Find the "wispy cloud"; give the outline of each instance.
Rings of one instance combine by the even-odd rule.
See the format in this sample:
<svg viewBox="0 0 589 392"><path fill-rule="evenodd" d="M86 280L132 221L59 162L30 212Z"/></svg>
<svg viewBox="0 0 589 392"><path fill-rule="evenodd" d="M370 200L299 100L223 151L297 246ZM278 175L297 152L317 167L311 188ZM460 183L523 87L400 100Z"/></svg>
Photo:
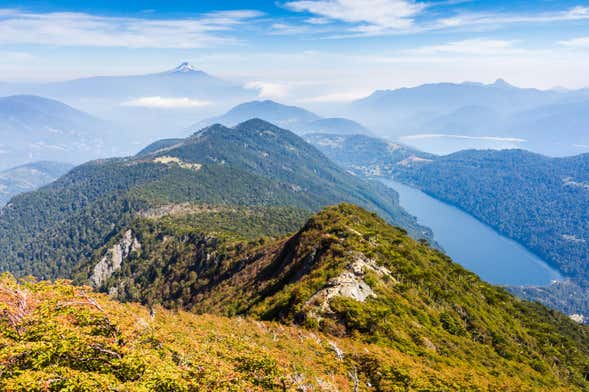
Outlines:
<svg viewBox="0 0 589 392"><path fill-rule="evenodd" d="M30 13L8 9L0 9L0 44L24 44L66 46L155 48L196 48L236 42L235 38L229 34L235 27L260 16L260 11L242 10L207 13L194 18L176 19L151 19L96 16L84 13Z"/></svg>
<svg viewBox="0 0 589 392"><path fill-rule="evenodd" d="M306 23L316 25L322 25L329 24L330 22L330 20L326 18L320 17L312 17L305 20Z"/></svg>
<svg viewBox="0 0 589 392"><path fill-rule="evenodd" d="M363 98L369 95L371 91L369 90L365 90L361 91L353 91L337 92L306 98L298 100L299 102L306 103L337 103L350 102L358 99Z"/></svg>
<svg viewBox="0 0 589 392"><path fill-rule="evenodd" d="M245 85L245 88L258 90L258 98L282 98L287 96L289 92L289 86L285 84L280 83L257 81L249 82Z"/></svg>
<svg viewBox="0 0 589 392"><path fill-rule="evenodd" d="M308 26L312 27L314 18L322 20L336 21L340 23L339 31L329 30L329 38L337 38L364 37L394 34L420 33L439 30L447 30L493 28L513 24L562 22L589 19L589 7L583 6L578 6L558 11L545 12L511 13L486 13L466 12L458 10L450 16L435 17L435 13L426 12L441 5L448 6L462 2L418 2L410 0L298 0L284 3L285 7L293 11L309 13L314 16L305 20Z"/></svg>
<svg viewBox="0 0 589 392"><path fill-rule="evenodd" d="M359 23L358 29L372 30L395 29L405 29L412 26L414 17L420 13L425 8L425 4L406 0L301 0L299 1L292 1L285 3L286 8L299 12L307 12L318 16L325 19L337 20L352 23Z"/></svg>
<svg viewBox="0 0 589 392"><path fill-rule="evenodd" d="M19 62L26 61L30 61L34 59L35 57L31 54L26 52L14 51L0 51L0 63Z"/></svg>
<svg viewBox="0 0 589 392"><path fill-rule="evenodd" d="M324 31L318 26L304 24L298 23L290 23L280 22L271 24L269 32L272 35L303 35L316 34Z"/></svg>
<svg viewBox="0 0 589 392"><path fill-rule="evenodd" d="M436 21L431 27L438 29L471 26L487 26L491 25L495 26L512 24L529 23L543 23L582 20L589 19L589 7L577 6L566 10L554 12L544 12L529 14L486 13L466 13L447 18L443 18Z"/></svg>
<svg viewBox="0 0 589 392"><path fill-rule="evenodd" d="M210 105L211 103L207 101L197 100L184 97L176 98L178 97L167 97L153 96L151 97L143 97L131 100L123 103L123 106L152 108L167 109L185 109L201 107Z"/></svg>
<svg viewBox="0 0 589 392"><path fill-rule="evenodd" d="M585 37L580 37L568 40L562 41L559 42L559 44L567 47L574 48L589 48L589 36Z"/></svg>
<svg viewBox="0 0 589 392"><path fill-rule="evenodd" d="M521 53L523 50L514 47L515 41L488 39L470 39L445 43L437 45L425 46L405 51L407 53L421 55L446 54L484 55L508 54Z"/></svg>

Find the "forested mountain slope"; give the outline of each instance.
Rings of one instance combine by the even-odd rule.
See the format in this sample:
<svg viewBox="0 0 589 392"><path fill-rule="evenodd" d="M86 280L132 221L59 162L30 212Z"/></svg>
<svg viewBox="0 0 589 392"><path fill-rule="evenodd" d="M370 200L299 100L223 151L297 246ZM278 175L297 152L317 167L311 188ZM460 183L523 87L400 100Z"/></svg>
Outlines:
<svg viewBox="0 0 589 392"><path fill-rule="evenodd" d="M550 262L568 277L565 281L554 283L547 287L511 287L511 291L524 298L535 300L585 321L589 319L589 281L587 277L588 244L587 231L589 198L587 154L573 157L554 159L521 150L501 151L491 151L471 150L440 157L416 151L394 144L392 148L383 140L362 136L306 135L306 139L329 157L350 171L366 176L392 177L411 184L434 196L456 205L537 253Z"/></svg>
<svg viewBox="0 0 589 392"><path fill-rule="evenodd" d="M363 135L326 134L319 133L303 135L305 139L317 148L330 159L356 174L365 176L388 177L392 176L399 166L404 167L411 167L430 162L435 156L402 144L387 141L379 138Z"/></svg>
<svg viewBox="0 0 589 392"><path fill-rule="evenodd" d="M440 157L426 165L401 171L397 177L416 186L438 198L459 206L479 219L526 246L559 268L567 276L589 281L589 269L587 265L589 258L589 154L563 158L550 158L520 150L487 151L471 150Z"/></svg>
<svg viewBox="0 0 589 392"><path fill-rule="evenodd" d="M399 207L396 194L382 186L356 178L334 164L313 147L292 133L260 120L251 120L232 128L216 125L204 129L175 145L157 149L153 153L129 158L94 161L78 167L54 183L38 191L16 197L10 205L0 211L0 269L20 275L32 274L38 277L68 277L76 265L91 256L93 251L102 245L129 223L141 212L158 207L185 203L232 206L289 206L310 212L330 204L347 201L361 205L379 213L389 221L404 227L417 237L429 236L428 230L418 227L414 220Z"/></svg>

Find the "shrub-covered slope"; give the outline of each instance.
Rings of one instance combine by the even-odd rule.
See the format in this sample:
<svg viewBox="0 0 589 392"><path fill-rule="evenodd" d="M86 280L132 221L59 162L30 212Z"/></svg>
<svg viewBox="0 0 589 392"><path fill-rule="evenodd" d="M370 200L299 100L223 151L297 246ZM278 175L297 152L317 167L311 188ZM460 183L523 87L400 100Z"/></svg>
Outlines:
<svg viewBox="0 0 589 392"><path fill-rule="evenodd" d="M542 390L586 388L589 371L589 329L576 324L563 315L539 305L518 299L503 289L485 283L438 251L412 239L403 230L390 226L375 215L352 205L345 204L328 208L311 218L297 234L281 240L240 240L233 236L208 235L198 229L191 234L153 220L133 230L142 247L122 260L122 267L101 287L122 299L182 308L193 312L245 317L299 325L331 335L381 347L408 355L417 365L467 377L447 384L440 375L430 379L414 379L407 373L406 385L426 387L437 390L443 389ZM400 377L395 369L385 370L388 362L364 360L357 368L387 375L381 380Z"/></svg>
<svg viewBox="0 0 589 392"><path fill-rule="evenodd" d="M304 388L316 390L352 390L355 382L362 383L362 390L367 390L368 379L356 362L355 356L366 357L375 362L382 360L392 363L391 358L402 363L406 373L403 378L422 373L433 376L437 371L425 368L413 369L411 357L387 349L349 340L331 337L277 324L209 316L198 316L182 312L174 313L158 307L151 310L134 304L121 304L91 292L88 288L72 286L62 280L54 284L23 282L19 284L10 275L0 278L0 389L7 391L55 391L62 390L85 391L111 390L124 391L295 391Z"/></svg>
<svg viewBox="0 0 589 392"><path fill-rule="evenodd" d="M136 218L139 213L153 208L189 202L199 204L231 206L286 206L315 211L327 205L345 201L356 203L377 212L390 221L406 228L417 237L429 236L428 232L416 224L415 220L399 208L396 194L379 184L368 183L347 173L323 156L320 152L292 133L260 120L250 120L231 129L215 124L172 146L165 144L151 153L130 158L95 161L78 167L56 182L40 190L14 198L11 204L0 211L0 270L9 271L17 275L32 274L40 278L69 277L76 265L91 256L93 252Z"/></svg>
<svg viewBox="0 0 589 392"><path fill-rule="evenodd" d="M157 306L151 309L134 304L122 304L82 287L71 286L65 281L50 283L17 282L9 275L0 279L0 389L8 391L51 391L64 390L87 391L107 390L130 391L372 391L447 391L462 390L485 391L509 391L536 390L567 391L582 390L587 386L582 382L574 382L567 363L558 363L539 372L522 363L499 361L482 350L481 361L471 362L444 352L426 355L397 349L386 344L365 341L359 337L339 337L279 323L168 311ZM418 325L411 325L416 334L421 333Z"/></svg>

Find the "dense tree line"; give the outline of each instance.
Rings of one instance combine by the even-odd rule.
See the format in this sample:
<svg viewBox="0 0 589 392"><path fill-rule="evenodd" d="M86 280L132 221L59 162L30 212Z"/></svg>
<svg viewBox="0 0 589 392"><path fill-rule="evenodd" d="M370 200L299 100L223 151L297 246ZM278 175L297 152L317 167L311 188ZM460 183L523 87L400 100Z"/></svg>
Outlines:
<svg viewBox="0 0 589 392"><path fill-rule="evenodd" d="M438 158L432 163L418 168L399 170L398 178L415 185L433 196L458 206L499 231L521 243L548 261L569 277L589 283L589 154L566 158L550 158L520 150L501 151L464 151Z"/></svg>

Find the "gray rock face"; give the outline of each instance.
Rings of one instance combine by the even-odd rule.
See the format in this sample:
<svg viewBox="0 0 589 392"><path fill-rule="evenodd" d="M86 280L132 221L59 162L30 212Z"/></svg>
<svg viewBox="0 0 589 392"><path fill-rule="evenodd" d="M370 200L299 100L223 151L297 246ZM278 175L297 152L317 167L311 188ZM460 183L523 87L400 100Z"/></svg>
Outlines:
<svg viewBox="0 0 589 392"><path fill-rule="evenodd" d="M305 307L313 307L310 311L310 315L316 318L320 318L319 314L328 314L333 313L328 302L333 298L339 296L351 298L358 301L363 302L370 297L376 297L376 295L370 286L364 280L365 275L369 272L373 272L380 277L386 276L391 277L391 272L386 268L377 264L374 260L368 258L361 253L350 255L354 259L346 266L346 270L336 277L331 279L326 286L318 291L306 302Z"/></svg>
<svg viewBox="0 0 589 392"><path fill-rule="evenodd" d="M133 252L137 252L141 250L141 244L133 234L132 230L127 230L119 242L112 246L95 266L92 274L90 280L94 287L99 287L103 285L114 272L120 269L123 262Z"/></svg>

